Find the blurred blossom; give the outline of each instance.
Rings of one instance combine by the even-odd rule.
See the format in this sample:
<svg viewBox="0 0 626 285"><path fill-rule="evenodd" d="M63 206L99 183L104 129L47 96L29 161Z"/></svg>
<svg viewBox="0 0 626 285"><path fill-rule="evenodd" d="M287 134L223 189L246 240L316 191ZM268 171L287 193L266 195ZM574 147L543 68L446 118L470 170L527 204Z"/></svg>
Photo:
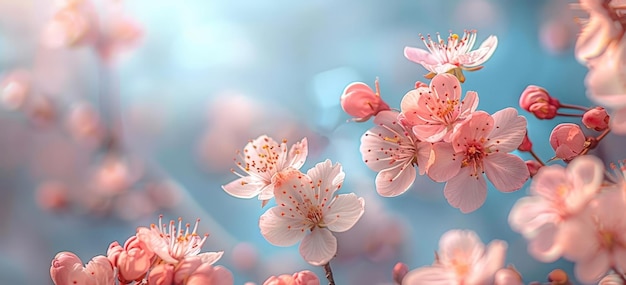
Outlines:
<svg viewBox="0 0 626 285"><path fill-rule="evenodd" d="M240 270L252 270L256 266L259 261L259 256L257 248L251 243L245 242L241 242L236 245L231 251L231 257L234 267Z"/></svg>
<svg viewBox="0 0 626 285"><path fill-rule="evenodd" d="M598 56L605 52L606 48L612 43L619 40L624 31L624 25L619 21L624 19L624 8L622 3L618 0L599 1L597 0L580 0L580 7L589 14L589 18L584 22L582 30L576 42L575 51L576 58L581 62L585 63L588 60Z"/></svg>
<svg viewBox="0 0 626 285"><path fill-rule="evenodd" d="M525 162L530 174L530 177L534 177L538 172L543 165L542 164L535 160L527 160Z"/></svg>
<svg viewBox="0 0 626 285"><path fill-rule="evenodd" d="M407 265L401 262L399 262L393 267L392 274L392 278L395 284L399 285L402 284L402 281L409 270Z"/></svg>
<svg viewBox="0 0 626 285"><path fill-rule="evenodd" d="M29 104L25 107L25 111L31 123L38 127L48 127L52 125L57 120L58 114L57 106L55 104L50 98L43 96L38 96L32 98L29 102Z"/></svg>
<svg viewBox="0 0 626 285"><path fill-rule="evenodd" d="M559 54L565 52L570 46L574 39L574 34L571 30L567 22L572 20L566 17L558 17L560 18L553 19L546 21L540 26L539 37L541 43L544 49L551 53L555 54Z"/></svg>
<svg viewBox="0 0 626 285"><path fill-rule="evenodd" d="M42 209L47 210L53 210L57 211L66 209L69 205L70 201L70 195L69 191L68 186L63 183L59 181L48 181L40 184L37 188L35 194L35 198L37 203Z"/></svg>
<svg viewBox="0 0 626 285"><path fill-rule="evenodd" d="M598 285L624 285L624 279L618 274L614 273L606 276L599 281Z"/></svg>
<svg viewBox="0 0 626 285"><path fill-rule="evenodd" d="M313 272L306 270L303 271L297 272L292 275L283 274L283 275L269 277L262 285L320 285L320 280Z"/></svg>
<svg viewBox="0 0 626 285"><path fill-rule="evenodd" d="M69 131L75 139L79 141L90 142L91 144L95 144L101 140L104 136L104 131L100 121L99 114L94 110L93 106L87 103L76 103L70 110L66 120L66 124Z"/></svg>
<svg viewBox="0 0 626 285"><path fill-rule="evenodd" d="M45 28L43 34L43 42L50 47L55 48L70 46L75 46L95 41L97 36L97 29L96 14L93 6L89 0L75 0L73 1L58 1L57 8L52 19Z"/></svg>
<svg viewBox="0 0 626 285"><path fill-rule="evenodd" d="M496 272L494 279L494 285L522 285L524 284L520 274L516 269L510 266L509 267L500 269Z"/></svg>
<svg viewBox="0 0 626 285"><path fill-rule="evenodd" d="M106 196L113 196L125 192L140 175L138 172L142 170L138 168L132 169L128 160L116 154L107 154L102 160L100 164L96 169L94 175L96 186L96 190L100 193Z"/></svg>
<svg viewBox="0 0 626 285"><path fill-rule="evenodd" d="M552 283L552 284L563 285L568 285L569 283L569 279L567 273L561 269L556 269L551 271L548 275L548 281Z"/></svg>
<svg viewBox="0 0 626 285"><path fill-rule="evenodd" d="M0 100L5 108L9 110L15 110L23 108L29 98L30 86L30 75L27 71L21 70L17 70L5 75L0 84L0 92L1 96Z"/></svg>

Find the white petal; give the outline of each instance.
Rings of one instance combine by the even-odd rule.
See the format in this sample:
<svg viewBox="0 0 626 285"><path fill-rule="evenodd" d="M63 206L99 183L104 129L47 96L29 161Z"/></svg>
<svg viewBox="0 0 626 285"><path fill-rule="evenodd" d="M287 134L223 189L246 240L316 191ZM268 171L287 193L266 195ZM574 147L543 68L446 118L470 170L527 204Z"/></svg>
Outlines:
<svg viewBox="0 0 626 285"><path fill-rule="evenodd" d="M415 62L419 64L435 65L439 63L429 52L423 49L416 48L410 47L405 47L404 52L405 57L411 61Z"/></svg>
<svg viewBox="0 0 626 285"><path fill-rule="evenodd" d="M290 149L287 161L289 165L287 165L296 169L300 169L304 164L308 154L308 142L306 137L299 142L293 145Z"/></svg>
<svg viewBox="0 0 626 285"><path fill-rule="evenodd" d="M492 240L487 247L485 254L472 269L472 273L466 280L466 284L493 284L493 280L496 272L500 269L503 268L506 256L507 244L506 242L499 240Z"/></svg>
<svg viewBox="0 0 626 285"><path fill-rule="evenodd" d="M473 67L481 65L489 59L495 51L497 47L498 41L497 37L491 34L479 47L479 48L464 55L459 56L462 65L466 67Z"/></svg>
<svg viewBox="0 0 626 285"><path fill-rule="evenodd" d="M575 266L575 274L576 278L582 282L586 283L590 283L599 281L607 272L610 268L610 258L607 251L603 250L594 255L591 259L577 262Z"/></svg>
<svg viewBox="0 0 626 285"><path fill-rule="evenodd" d="M239 198L250 198L254 197L260 193L264 187L270 184L262 181L255 177L250 176L246 176L235 180L227 184L222 186L223 190L232 196Z"/></svg>
<svg viewBox="0 0 626 285"><path fill-rule="evenodd" d="M199 257L203 263L211 265L218 261L223 255L224 252L222 251L218 251L220 252L205 252L197 255L197 257Z"/></svg>
<svg viewBox="0 0 626 285"><path fill-rule="evenodd" d="M529 237L537 234L536 231L542 226L547 223L552 223L557 221L559 217L550 201L542 197L536 196L531 196L527 197L520 198L513 206L508 217L509 224L513 230L520 233L526 237Z"/></svg>
<svg viewBox="0 0 626 285"><path fill-rule="evenodd" d="M306 234L308 227L302 217L293 213L297 210L284 207L277 206L269 209L259 218L259 226L262 234L267 241L274 245L281 246L290 246L301 240Z"/></svg>
<svg viewBox="0 0 626 285"><path fill-rule="evenodd" d="M328 229L335 232L343 232L348 230L353 227L356 222L360 219L364 212L364 199L358 197L353 193L348 194L337 195L324 213L324 221Z"/></svg>
<svg viewBox="0 0 626 285"><path fill-rule="evenodd" d="M394 197L402 194L410 188L416 179L416 171L412 165L413 164L405 163L390 169L380 171L376 177L376 189L379 194L384 197Z"/></svg>
<svg viewBox="0 0 626 285"><path fill-rule="evenodd" d="M439 243L439 256L441 264L445 265L457 262L464 262L470 264L472 264L484 256L485 246L475 232L470 230L449 230L441 236Z"/></svg>
<svg viewBox="0 0 626 285"><path fill-rule="evenodd" d="M304 238L299 249L301 255L307 262L315 266L321 266L326 264L335 256L337 249L337 240L329 230L324 228L314 228L309 235Z"/></svg>
<svg viewBox="0 0 626 285"><path fill-rule="evenodd" d="M337 163L333 166L331 161L327 159L323 162L317 164L307 172L307 174L313 183L315 188L320 190L318 200L320 203L330 201L335 193L341 186L345 177L345 173L343 172L341 164Z"/></svg>

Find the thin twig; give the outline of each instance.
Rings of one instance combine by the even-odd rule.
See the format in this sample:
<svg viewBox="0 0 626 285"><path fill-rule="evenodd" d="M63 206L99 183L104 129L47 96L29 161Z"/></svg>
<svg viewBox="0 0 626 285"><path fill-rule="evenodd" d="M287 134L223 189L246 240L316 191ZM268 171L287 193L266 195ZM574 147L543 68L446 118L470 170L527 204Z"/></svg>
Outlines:
<svg viewBox="0 0 626 285"><path fill-rule="evenodd" d="M335 282L333 276L332 270L330 265L330 261L323 266L325 271L326 275L325 275L329 282L329 285L335 285Z"/></svg>

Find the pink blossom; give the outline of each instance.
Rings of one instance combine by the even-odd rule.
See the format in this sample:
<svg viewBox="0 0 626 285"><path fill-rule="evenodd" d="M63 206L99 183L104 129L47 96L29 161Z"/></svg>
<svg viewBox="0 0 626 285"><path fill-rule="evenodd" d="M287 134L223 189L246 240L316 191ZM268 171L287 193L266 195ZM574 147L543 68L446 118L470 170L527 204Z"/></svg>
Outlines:
<svg viewBox="0 0 626 285"><path fill-rule="evenodd" d="M604 108L600 107L596 107L587 111L583 114L582 123L588 128L593 129L596 131L602 131L606 130L609 126L608 127L609 121L609 116Z"/></svg>
<svg viewBox="0 0 626 285"><path fill-rule="evenodd" d="M244 147L243 154L239 153L241 160L236 162L237 167L249 176L245 176L234 171L240 178L221 187L228 193L234 197L243 198L251 198L258 195L258 200L267 200L272 199L275 185L275 176L282 171L293 169L299 169L304 164L308 151L307 139L303 138L300 142L295 144L288 150L286 140L279 144L271 138L265 135L262 135L256 139L251 141Z"/></svg>
<svg viewBox="0 0 626 285"><path fill-rule="evenodd" d="M567 223L571 217L580 213L598 191L603 180L604 174L604 168L601 161L594 156L584 155L575 159L565 168L559 165L543 166L533 179L530 188L531 196L519 199L511 210L509 217L509 224L513 230L521 233L529 242L529 253L542 262L552 262L561 256L565 245L562 240L568 238L571 223Z"/></svg>
<svg viewBox="0 0 626 285"><path fill-rule="evenodd" d="M344 111L349 115L355 118L354 121L361 122L367 121L370 117L375 115L384 110L388 110L391 108L381 99L378 79L375 83L376 89L376 93L368 86L364 83L360 82L356 82L352 83L345 88L340 98L341 106Z"/></svg>
<svg viewBox="0 0 626 285"><path fill-rule="evenodd" d="M170 221L169 226L161 223L162 215L159 218L159 225L152 224L150 228L140 227L137 230L137 238L144 243L147 249L153 252L162 260L166 263L176 264L186 258L197 256L201 258L206 263L210 265L214 263L222 257L224 251L216 252L207 252L199 254L201 248L208 236L208 233L201 237L196 233L199 221L198 219L193 229L190 233L190 224L187 223L183 229L182 224L182 219L178 218L178 228L174 221Z"/></svg>
<svg viewBox="0 0 626 285"><path fill-rule="evenodd" d="M527 167L530 175L530 177L534 177L538 172L543 165L537 161L535 160L529 160L525 161Z"/></svg>
<svg viewBox="0 0 626 285"><path fill-rule="evenodd" d="M166 263L162 263L153 267L150 271L148 278L148 285L169 285L174 284L174 278L175 266L172 264Z"/></svg>
<svg viewBox="0 0 626 285"><path fill-rule="evenodd" d="M519 100L519 105L525 110L534 114L537 118L542 119L552 119L557 115L557 111L560 107L560 103L558 99L551 97L547 90L541 87L533 85L529 85L522 93Z"/></svg>
<svg viewBox="0 0 626 285"><path fill-rule="evenodd" d="M499 240L494 240L486 247L479 238L473 231L463 230L452 230L445 233L441 238L439 242L439 250L435 263L431 266L426 266L412 270L403 279L403 285L455 284L459 285L466 284L492 284L496 273L504 264L507 246L506 242Z"/></svg>
<svg viewBox="0 0 626 285"><path fill-rule="evenodd" d="M313 272L306 270L297 272L292 275L285 274L278 276L272 276L267 279L262 285L320 285L320 281L318 277Z"/></svg>
<svg viewBox="0 0 626 285"><path fill-rule="evenodd" d="M419 166L420 175L426 173L428 167L431 147L431 143L421 142L415 138L413 132L406 128L398 119L399 113L394 111L383 111L378 114L374 120L376 126L367 131L361 138L360 152L366 165L371 169L379 172L376 178L376 190L381 196L390 197L397 196L407 191L414 182L416 178L416 171L413 166Z"/></svg>
<svg viewBox="0 0 626 285"><path fill-rule="evenodd" d="M447 181L444 190L444 196L453 207L458 208L464 213L469 213L479 208L485 201L487 187L483 172L499 191L508 192L520 189L529 177L528 168L522 159L509 153L517 148L523 140L526 129L526 119L518 114L514 108L506 108L495 113L491 116L485 112L481 111L475 112L464 122L458 128L453 135L450 143L443 142L434 144L433 149L435 157L434 163L430 166L428 174L434 180L440 182Z"/></svg>
<svg viewBox="0 0 626 285"><path fill-rule="evenodd" d="M83 266L82 261L74 253L68 252L59 252L52 261L50 269L50 275L55 285L79 284L98 285L107 285L114 284L114 272L113 267L107 258L103 256L96 256L85 266Z"/></svg>
<svg viewBox="0 0 626 285"><path fill-rule="evenodd" d="M331 160L319 163L305 174L295 171L289 172L283 177L280 185L275 190L276 206L268 210L260 217L259 224L262 234L271 244L279 246L290 246L301 240L300 253L307 263L318 266L326 264L335 256L337 248L337 241L332 232L343 232L348 230L360 219L364 211L364 198L358 198L354 193L337 195L334 194L342 185L345 176L340 164L332 165Z"/></svg>
<svg viewBox="0 0 626 285"><path fill-rule="evenodd" d="M623 217L623 210L626 206L626 201L622 192L614 189L609 189L597 195L597 196L581 214L572 219L572 231L565 237L563 242L568 244L567 250L563 253L565 258L576 263L574 271L577 279L584 283L597 282L612 268L620 272L626 272L626 221Z"/></svg>
<svg viewBox="0 0 626 285"><path fill-rule="evenodd" d="M555 151L555 155L556 157L567 161L572 159L579 155L586 148L586 138L579 125L571 123L563 123L556 126L550 134L550 144Z"/></svg>
<svg viewBox="0 0 626 285"><path fill-rule="evenodd" d="M425 45L427 50L411 47L405 47L404 54L406 58L421 65L430 72L427 78L431 78L436 74L452 72L459 78L460 82L464 82L464 77L461 70L475 71L482 68L482 64L488 60L495 51L498 41L496 36L491 35L482 43L478 49L472 50L476 40L476 30L468 31L466 30L461 38L456 34L450 33L446 43L437 33L437 41L433 41L429 34L427 40L421 34L420 36Z"/></svg>
<svg viewBox="0 0 626 285"><path fill-rule="evenodd" d="M152 264L154 253L147 249L146 245L143 243L135 236L131 236L125 243L122 248L117 241L113 242L109 247L107 254L108 259L111 261L112 265L118 269L119 278L120 280L129 281L136 280L143 277L148 271Z"/></svg>
<svg viewBox="0 0 626 285"><path fill-rule="evenodd" d="M15 110L23 108L29 98L31 80L31 76L29 72L22 70L17 70L11 72L3 78L0 84L0 101L5 108L9 110Z"/></svg>
<svg viewBox="0 0 626 285"><path fill-rule="evenodd" d="M174 276L174 284L197 285L213 284L226 285L230 285L234 284L234 279L232 273L224 267L220 266L213 266L205 261L201 256L193 256L184 259L175 269Z"/></svg>
<svg viewBox="0 0 626 285"><path fill-rule="evenodd" d="M455 76L448 74L439 74L434 77L430 83L430 88L421 87L407 93L403 98L401 104L402 115L406 118L406 122L412 126L412 131L419 140L430 142L446 141L450 141L450 136L455 127L468 117L471 113L475 111L478 105L478 96L476 92L471 91L467 92L463 101L461 101L461 88L459 80Z"/></svg>
<svg viewBox="0 0 626 285"><path fill-rule="evenodd" d="M619 20L623 14L623 5L621 8L618 2L614 8L611 4L618 1L590 0L580 0L580 7L584 10L589 13L589 19L582 23L585 23L580 34L576 42L575 51L576 58L583 63L604 53L608 46L619 38L624 32L623 24Z"/></svg>
<svg viewBox="0 0 626 285"><path fill-rule="evenodd" d="M519 145L517 149L520 151L523 151L528 152L532 150L532 140L531 142L528 136L528 135L527 131L520 145Z"/></svg>

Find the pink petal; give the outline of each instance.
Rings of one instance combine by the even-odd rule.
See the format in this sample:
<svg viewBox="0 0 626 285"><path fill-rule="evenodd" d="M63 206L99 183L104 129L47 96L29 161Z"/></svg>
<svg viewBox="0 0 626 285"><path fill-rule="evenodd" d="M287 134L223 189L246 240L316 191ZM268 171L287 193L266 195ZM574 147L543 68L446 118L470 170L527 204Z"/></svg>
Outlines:
<svg viewBox="0 0 626 285"><path fill-rule="evenodd" d="M147 246L149 250L153 252L162 259L168 263L176 264L179 261L170 255L169 245L161 235L160 231L153 229L149 229L144 227L140 227L137 231L137 238Z"/></svg>
<svg viewBox="0 0 626 285"><path fill-rule="evenodd" d="M222 186L223 190L232 196L239 198L251 198L256 196L263 191L261 190L268 185L267 183L262 181L255 177L251 176L246 176L235 180L227 184Z"/></svg>
<svg viewBox="0 0 626 285"><path fill-rule="evenodd" d="M460 83L456 76L446 73L438 74L431 80L430 84L430 88L433 92L436 98L442 101L450 99L451 101L460 100L461 96L461 88Z"/></svg>
<svg viewBox="0 0 626 285"><path fill-rule="evenodd" d="M317 266L321 266L326 264L335 256L337 249L337 240L329 230L324 228L314 228L309 235L304 238L299 248L300 253L305 260L312 265Z"/></svg>
<svg viewBox="0 0 626 285"><path fill-rule="evenodd" d="M593 220L589 212L583 212L583 214L570 217L570 218L563 221L559 226L559 234L562 238L558 241L563 249L563 256L568 260L575 262L587 260L598 254L601 250L602 245Z"/></svg>
<svg viewBox="0 0 626 285"><path fill-rule="evenodd" d="M318 200L320 203L324 201L331 201L335 193L341 186L345 177L345 173L343 172L341 164L337 163L334 166L328 158L323 162L317 164L307 172L308 177L314 182L316 183L315 188L318 189L320 194Z"/></svg>
<svg viewBox="0 0 626 285"><path fill-rule="evenodd" d="M447 143L441 142L433 144L433 153L434 159L432 163L428 169L428 176L432 179L437 182L444 182L449 180L457 175L461 168L461 159L457 157L453 148L451 144Z"/></svg>
<svg viewBox="0 0 626 285"><path fill-rule="evenodd" d="M618 135L626 135L626 108L622 108L613 112L611 115L610 122L609 120L611 131L614 133Z"/></svg>
<svg viewBox="0 0 626 285"><path fill-rule="evenodd" d="M483 159L483 163L484 171L488 178L499 191L506 192L514 191L520 189L528 179L530 175L527 167L524 161L517 156L511 154L501 153L491 153Z"/></svg>
<svg viewBox="0 0 626 285"><path fill-rule="evenodd" d="M532 182L530 186L530 193L533 195L537 195L543 197L548 200L553 201L560 199L555 190L561 187L565 186L569 187L566 175L566 170L560 165L552 165L541 167L537 174L533 178Z"/></svg>
<svg viewBox="0 0 626 285"><path fill-rule="evenodd" d="M466 284L492 284L496 273L500 269L504 266L506 256L507 244L506 242L499 240L490 241L484 256L480 260L472 269L472 273L466 280Z"/></svg>
<svg viewBox="0 0 626 285"><path fill-rule="evenodd" d="M473 91L468 91L465 96L461 104L462 104L461 109L461 117L465 117L472 113L477 109L479 101L479 98L477 92Z"/></svg>
<svg viewBox="0 0 626 285"><path fill-rule="evenodd" d="M348 230L353 227L363 214L364 212L364 199L358 197L353 193L348 194L337 195L324 213L324 220L328 229L335 232L343 232Z"/></svg>
<svg viewBox="0 0 626 285"><path fill-rule="evenodd" d="M481 65L489 59L495 51L497 47L498 41L497 36L491 35L480 45L478 49L472 51L465 54L459 55L459 63L465 67L473 67Z"/></svg>
<svg viewBox="0 0 626 285"><path fill-rule="evenodd" d="M412 130L415 135L419 140L433 143L441 141L448 132L447 126L440 124L420 124L413 126Z"/></svg>
<svg viewBox="0 0 626 285"><path fill-rule="evenodd" d="M369 168L375 171L379 171L390 168L410 160L415 150L415 146L412 140L407 137L408 133L397 120L399 113L392 111L382 111L373 119L376 126L367 131L361 138L361 142L360 151L364 161ZM404 159L397 160L400 155Z"/></svg>
<svg viewBox="0 0 626 285"><path fill-rule="evenodd" d="M211 265L218 261L223 255L224 252L222 251L218 251L220 252L205 252L197 255L197 257L199 257L201 259L202 263Z"/></svg>
<svg viewBox="0 0 626 285"><path fill-rule="evenodd" d="M384 197L394 197L404 193L412 186L416 178L416 171L410 163L403 163L391 168L380 171L376 177L376 189L379 194Z"/></svg>
<svg viewBox="0 0 626 285"><path fill-rule="evenodd" d="M465 152L466 144L474 144L476 140L479 140L483 138L487 138L489 133L491 132L494 127L494 119L488 113L481 111L476 111L469 116L466 120L461 123L452 135L451 140L455 152Z"/></svg>
<svg viewBox="0 0 626 285"><path fill-rule="evenodd" d="M485 248L483 243L474 231L466 230L449 230L441 236L439 243L439 256L441 264L445 266L457 262L460 257L464 258L463 262L466 262L471 264L483 257L485 252Z"/></svg>
<svg viewBox="0 0 626 285"><path fill-rule="evenodd" d="M569 213L573 214L578 212L593 198L595 194L599 192L601 185L604 179L604 166L601 160L594 156L588 155L584 155L576 158L568 165L566 170L567 176L571 182L572 188L567 194L566 203Z"/></svg>
<svg viewBox="0 0 626 285"><path fill-rule="evenodd" d="M418 268L407 273L404 278L402 284L405 285L445 285L454 284L454 276L444 268L440 266L426 266L424 267Z"/></svg>
<svg viewBox="0 0 626 285"><path fill-rule="evenodd" d="M575 47L575 53L576 57L580 62L584 62L601 54L606 48L611 40L615 39L620 30L612 25L613 21L606 16L596 12L591 12L588 23L584 27L578 37Z"/></svg>
<svg viewBox="0 0 626 285"><path fill-rule="evenodd" d="M296 209L299 208L303 208L306 199L315 200L315 190L311 187L312 181L308 176L295 169L291 169L290 171L283 171L274 176L274 196L278 205L284 207Z"/></svg>
<svg viewBox="0 0 626 285"><path fill-rule="evenodd" d="M484 203L486 199L486 194L487 186L484 177L480 174L477 176L473 176L471 167L465 167L460 170L456 176L447 182L444 188L444 195L449 203L455 208L459 208L462 213L467 213L472 212L481 207Z"/></svg>
<svg viewBox="0 0 626 285"><path fill-rule="evenodd" d="M208 284L233 285L234 283L234 277L231 271L226 268L222 266L215 266L213 271L210 277L210 282L204 283L198 283L201 284Z"/></svg>
<svg viewBox="0 0 626 285"><path fill-rule="evenodd" d="M609 256L607 251L600 251L595 255L591 258L587 260L577 262L574 269L575 275L578 280L585 283L591 283L599 281L607 272L610 268L610 261Z"/></svg>
<svg viewBox="0 0 626 285"><path fill-rule="evenodd" d="M616 267L621 269L622 271L626 269L626 249L622 246L617 246L613 248L613 254L612 254L615 264Z"/></svg>
<svg viewBox="0 0 626 285"><path fill-rule="evenodd" d="M550 263L555 261L561 257L563 250L559 238L560 233L558 225L554 223L545 223L535 231L529 240L528 249L529 254L539 261L546 263Z"/></svg>
<svg viewBox="0 0 626 285"><path fill-rule="evenodd" d="M526 237L536 236L537 232L544 224L556 222L559 218L551 202L543 197L533 196L528 197L524 197L518 200L511 209L508 219L509 224L513 230L520 233Z"/></svg>
<svg viewBox="0 0 626 285"><path fill-rule="evenodd" d="M434 161L433 144L426 142L418 142L416 146L418 151L417 154L417 158L419 173L420 175L424 175L428 170Z"/></svg>
<svg viewBox="0 0 626 285"><path fill-rule="evenodd" d="M516 149L522 142L526 133L526 120L523 116L519 116L516 109L508 107L502 110L498 111L492 115L495 126L489 135L489 141L488 145L494 150L507 153Z"/></svg>
<svg viewBox="0 0 626 285"><path fill-rule="evenodd" d="M281 207L277 206L269 209L259 218L259 227L264 238L273 245L282 246L290 246L301 240L306 234L308 230L307 224L303 223L304 217L300 216L295 209L289 210L291 208Z"/></svg>
<svg viewBox="0 0 626 285"><path fill-rule="evenodd" d="M422 49L410 47L405 47L404 50L404 56L411 61L415 62L422 65L426 64L429 65L434 65L439 64L435 57L434 57L427 51Z"/></svg>

